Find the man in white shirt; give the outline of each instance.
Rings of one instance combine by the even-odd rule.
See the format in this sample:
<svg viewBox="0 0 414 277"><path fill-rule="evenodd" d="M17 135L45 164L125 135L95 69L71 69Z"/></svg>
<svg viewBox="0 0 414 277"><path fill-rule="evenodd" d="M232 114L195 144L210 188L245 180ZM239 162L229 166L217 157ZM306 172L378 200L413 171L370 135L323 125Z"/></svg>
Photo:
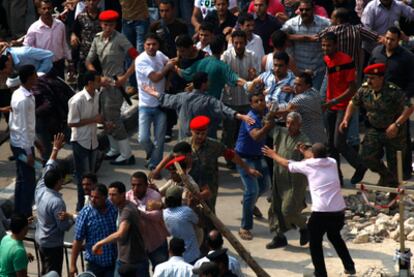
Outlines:
<svg viewBox="0 0 414 277"><path fill-rule="evenodd" d="M77 182L78 200L76 208L76 211L80 211L84 205L85 200L84 195L84 191L82 187L82 176L86 173L95 171L95 167L98 143L97 134L97 123L103 123L103 116L99 112L99 95L97 95L97 90L100 85L100 76L95 72L88 71L84 76L85 88L69 99L68 105L69 109L68 116L68 125L71 129L71 142L73 150L73 154L76 180Z"/></svg>
<svg viewBox="0 0 414 277"><path fill-rule="evenodd" d="M192 265L185 262L182 256L185 250L185 245L184 240L177 238L173 237L169 243L169 253L170 257L169 260L156 266L153 276L156 277L189 277L193 276L192 271Z"/></svg>
<svg viewBox="0 0 414 277"><path fill-rule="evenodd" d="M19 77L22 85L13 93L11 100L11 107L12 111L9 116L10 146L16 161L16 170L15 199L14 208L15 212L20 213L28 217L32 215L32 203L34 198L35 184L35 170L34 166L35 162L35 154L34 150L35 138L35 99L31 90L37 81L37 75L34 65L24 65L19 70Z"/></svg>
<svg viewBox="0 0 414 277"><path fill-rule="evenodd" d="M143 147L147 156L147 160L146 167L151 170L155 168L162 158L163 152L166 128L166 115L160 108L160 104L157 98L145 92L143 87L147 85L154 88L160 93L165 93L166 74L174 67L174 64L168 62L168 57L158 50L160 45L160 40L157 35L150 33L145 37L144 44L144 52L139 55L135 61L135 69L139 90L139 120L138 141ZM151 140L151 125L154 125L154 141Z"/></svg>
<svg viewBox="0 0 414 277"><path fill-rule="evenodd" d="M71 52L67 44L66 29L64 23L57 19L54 19L52 15L53 9L53 3L49 0L41 0L39 4L38 11L40 15L39 19L30 26L25 37L23 45L49 50L54 53L53 62L55 71L58 76L64 78L65 63L65 59L71 60Z"/></svg>
<svg viewBox="0 0 414 277"><path fill-rule="evenodd" d="M206 240L209 250L208 255L213 253L214 251L222 249L223 245L223 239L222 235L218 231L214 229L214 230L210 231ZM241 271L241 267L239 262L235 257L228 255L229 261L229 270L234 274L240 277L244 276L242 272ZM199 269L203 263L210 262L210 260L205 256L197 261L194 265L194 269Z"/></svg>
<svg viewBox="0 0 414 277"><path fill-rule="evenodd" d="M254 28L255 26L255 22L254 18L252 14L241 14L238 19L238 23L240 27L240 30L244 31L246 33L247 37L247 42L246 49L254 53L259 60L260 61L265 54L263 46L262 39L257 35L253 33ZM233 46L230 43L228 49Z"/></svg>
<svg viewBox="0 0 414 277"><path fill-rule="evenodd" d="M312 261L315 269L314 276L327 276L326 266L325 265L322 244L324 234L326 233L329 240L333 245L345 268L345 274L353 275L356 273L354 264L346 245L341 236L340 232L344 224L344 211L346 207L341 191L341 187L335 159L328 157L328 152L324 144L320 143L316 143L312 145L302 144L298 145L298 148L305 158L303 161L294 161L285 159L273 150L266 146L262 150L264 154L293 173L299 173L303 174L307 177L312 201L312 212L307 224L310 236L310 249Z"/></svg>
<svg viewBox="0 0 414 277"><path fill-rule="evenodd" d="M198 35L199 40L196 45L197 49L200 50L204 51L207 55L211 56L212 52L210 48L210 44L212 41L214 37L214 26L211 22L207 22L205 21L200 24Z"/></svg>

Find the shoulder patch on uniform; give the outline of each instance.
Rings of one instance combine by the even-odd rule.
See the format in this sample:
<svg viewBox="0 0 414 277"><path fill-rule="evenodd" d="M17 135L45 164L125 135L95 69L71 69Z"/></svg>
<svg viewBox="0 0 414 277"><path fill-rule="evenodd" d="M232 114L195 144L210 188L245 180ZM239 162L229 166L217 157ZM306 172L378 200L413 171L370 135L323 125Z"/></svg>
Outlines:
<svg viewBox="0 0 414 277"><path fill-rule="evenodd" d="M363 82L365 83L362 83L361 87L365 87L364 88L368 87L368 83L367 82Z"/></svg>
<svg viewBox="0 0 414 277"><path fill-rule="evenodd" d="M399 86L391 82L388 82L387 84L389 88L399 90L401 89Z"/></svg>

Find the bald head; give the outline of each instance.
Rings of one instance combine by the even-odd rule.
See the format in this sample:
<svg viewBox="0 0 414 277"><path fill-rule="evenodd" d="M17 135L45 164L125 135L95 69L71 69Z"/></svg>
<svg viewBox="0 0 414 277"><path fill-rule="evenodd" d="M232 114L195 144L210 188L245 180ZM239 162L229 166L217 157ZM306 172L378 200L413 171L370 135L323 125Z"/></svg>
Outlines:
<svg viewBox="0 0 414 277"><path fill-rule="evenodd" d="M207 238L207 243L210 249L213 250L217 250L222 248L223 244L223 239L221 233L214 229L215 230L210 231Z"/></svg>
<svg viewBox="0 0 414 277"><path fill-rule="evenodd" d="M317 143L313 144L311 149L313 154L314 158L326 158L327 156L327 150L326 146L322 143Z"/></svg>

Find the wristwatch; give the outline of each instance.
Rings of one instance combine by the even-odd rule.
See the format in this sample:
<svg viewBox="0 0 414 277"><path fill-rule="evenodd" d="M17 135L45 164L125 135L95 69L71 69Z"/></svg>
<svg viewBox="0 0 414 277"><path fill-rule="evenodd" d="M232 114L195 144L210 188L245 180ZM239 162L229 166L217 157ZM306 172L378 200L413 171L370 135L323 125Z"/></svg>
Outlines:
<svg viewBox="0 0 414 277"><path fill-rule="evenodd" d="M396 122L395 123L396 127L399 128L401 127L401 124Z"/></svg>

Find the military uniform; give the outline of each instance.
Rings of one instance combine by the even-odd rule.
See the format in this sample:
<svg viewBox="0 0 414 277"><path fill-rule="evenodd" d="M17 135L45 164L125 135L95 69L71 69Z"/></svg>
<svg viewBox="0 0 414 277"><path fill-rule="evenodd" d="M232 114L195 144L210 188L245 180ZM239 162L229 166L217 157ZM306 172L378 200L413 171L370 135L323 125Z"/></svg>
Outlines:
<svg viewBox="0 0 414 277"><path fill-rule="evenodd" d="M361 149L360 155L363 160L365 165L371 170L380 174L380 185L393 186L397 186L396 151L401 150L404 157L404 152L406 141L406 123L402 124L398 129L398 133L396 137L391 139L386 137L386 129L398 119L405 107L410 107L411 103L406 99L405 95L397 85L385 82L381 90L377 93L373 90L369 88L367 83L364 83L352 99L353 106L362 107L366 110L366 130ZM387 160L388 168L382 160L384 153L384 147Z"/></svg>

